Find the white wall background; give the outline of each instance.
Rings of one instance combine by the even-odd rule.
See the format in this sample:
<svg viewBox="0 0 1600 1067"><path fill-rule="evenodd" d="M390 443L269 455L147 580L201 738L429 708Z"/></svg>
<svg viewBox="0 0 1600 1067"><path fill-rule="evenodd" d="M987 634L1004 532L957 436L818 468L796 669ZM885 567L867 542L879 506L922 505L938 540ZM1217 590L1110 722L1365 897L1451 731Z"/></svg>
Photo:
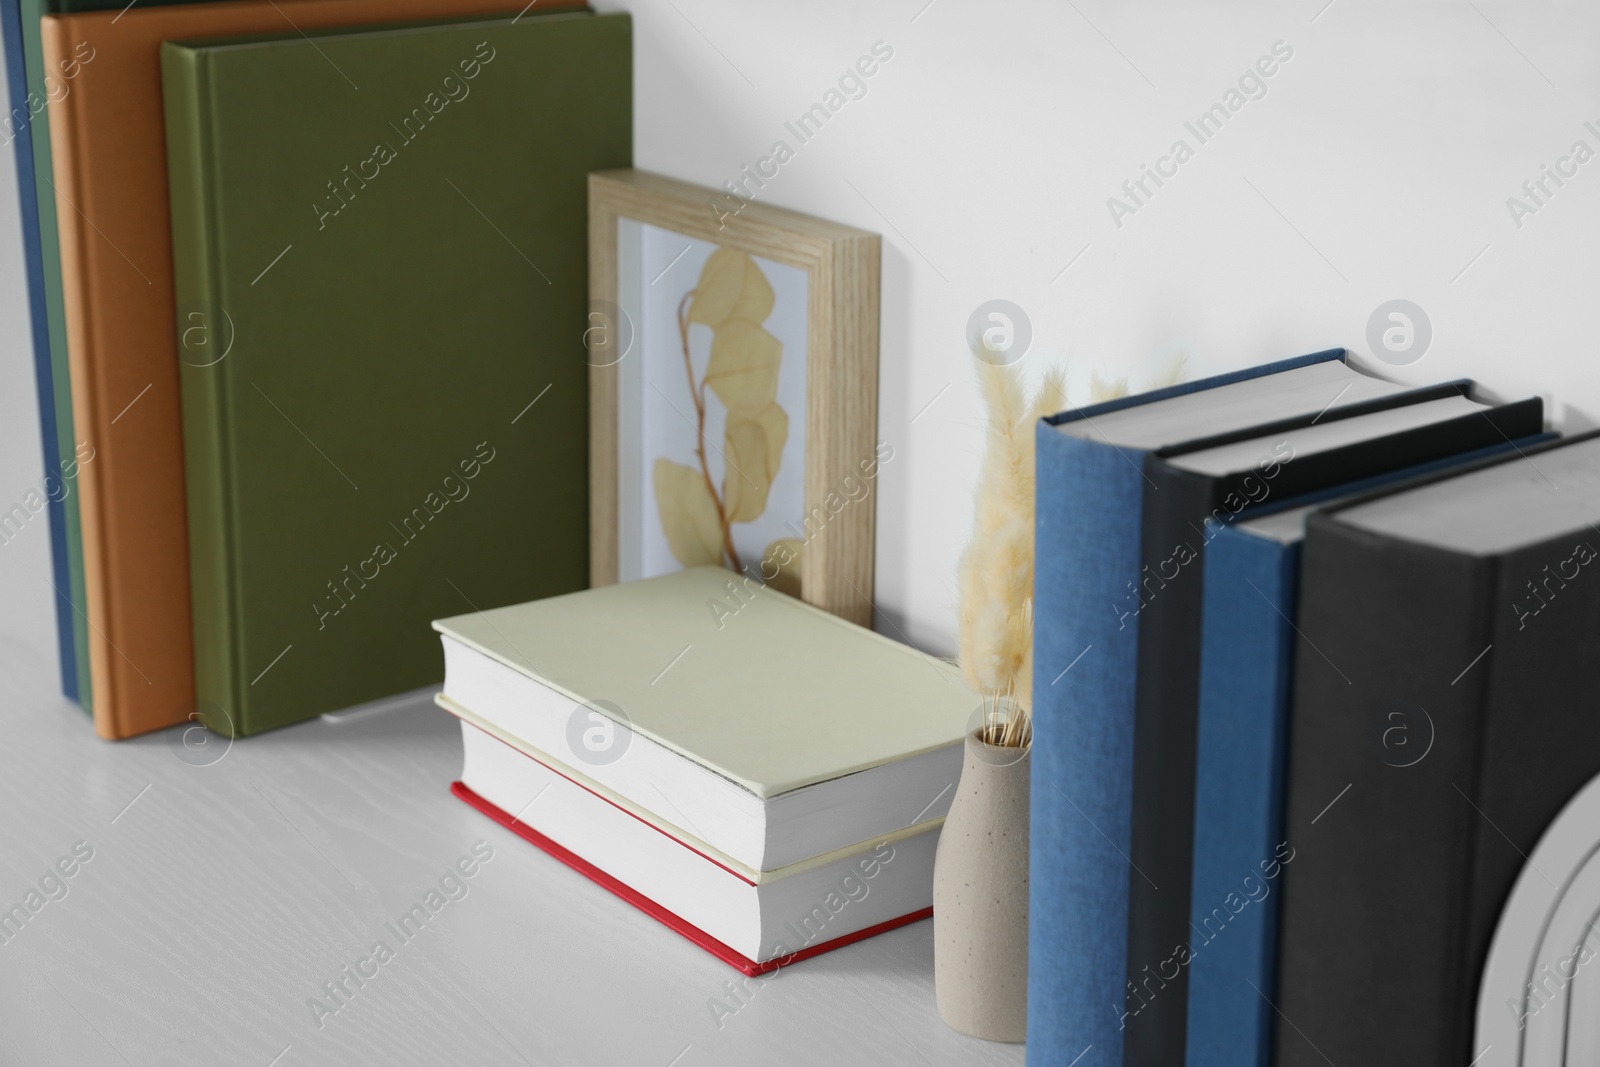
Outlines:
<svg viewBox="0 0 1600 1067"><path fill-rule="evenodd" d="M1600 153L1600 73L1600 5L1572 2L1318 0L1266 3L1113 3L1108 0L908 0L782 4L741 0L600 0L635 14L636 165L718 187L784 138L797 152L759 197L884 234L880 433L898 452L881 476L877 577L880 629L942 653L954 649L954 568L968 529L983 415L963 341L967 317L982 301L1003 297L1026 309L1035 331L1028 370L1065 361L1081 402L1092 370L1146 380L1183 352L1191 378L1324 347L1347 346L1369 366L1365 324L1379 304L1402 297L1424 308L1434 328L1431 350L1393 376L1418 383L1471 375L1499 394L1543 394L1558 427L1588 429L1600 418L1600 377L1592 334L1600 277L1600 157L1587 164L1517 229L1505 201L1582 139ZM785 129L880 39L895 50L868 86L803 147ZM1211 142L1201 145L1184 129L1280 39L1295 53ZM1138 213L1115 226L1105 201L1182 136L1198 152Z"/></svg>
<svg viewBox="0 0 1600 1067"><path fill-rule="evenodd" d="M1003 297L1025 308L1034 328L1029 373L1059 361L1071 367L1075 401L1086 399L1089 371L1147 379L1183 352L1192 377L1340 344L1367 358L1366 321L1380 303L1404 297L1425 309L1435 334L1426 357L1395 375L1416 382L1474 376L1500 394L1543 394L1558 427L1586 429L1600 421L1600 381L1591 334L1600 270L1600 158L1588 163L1534 215L1515 226L1505 201L1582 139L1600 153L1600 72L1600 6L1575 2L1320 0L1268 3L1112 3L1107 0L816 0L803 4L747 0L596 0L635 15L636 165L717 187L785 139L796 153L759 197L884 234L880 433L897 450L880 479L877 595L881 630L941 653L954 649L953 568L967 532L983 419L963 341L967 317L980 302ZM0 175L0 494L9 503L35 481L40 463L10 162ZM0 549L0 599L27 654L53 659L45 522ZM1201 146L1184 129L1280 39L1295 53L1211 142ZM880 39L895 51L867 86L803 146L785 129ZM1114 226L1105 201L1183 136L1198 152L1137 214Z"/></svg>

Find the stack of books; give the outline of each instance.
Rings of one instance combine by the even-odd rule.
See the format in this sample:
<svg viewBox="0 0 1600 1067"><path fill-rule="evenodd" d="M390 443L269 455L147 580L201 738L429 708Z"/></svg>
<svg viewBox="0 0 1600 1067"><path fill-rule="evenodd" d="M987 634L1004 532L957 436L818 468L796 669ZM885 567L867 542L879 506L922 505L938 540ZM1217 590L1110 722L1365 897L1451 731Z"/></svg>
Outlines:
<svg viewBox="0 0 1600 1067"><path fill-rule="evenodd" d="M48 478L37 503L52 527L64 691L91 712L98 734L119 739L196 718L226 735L248 734L438 683L429 621L445 614L572 591L587 585L586 374L581 328L587 306L586 181L589 172L631 163L632 37L627 14L595 14L562 0L529 6L515 0L265 0L131 5L101 0L2 0L23 215Z"/></svg>
<svg viewBox="0 0 1600 1067"><path fill-rule="evenodd" d="M720 568L702 568L439 621L447 674L438 703L462 721L464 764L457 797L748 975L758 974L930 915L934 850L961 768L964 735L977 721L980 703L954 667L769 589L743 585Z"/></svg>
<svg viewBox="0 0 1600 1067"><path fill-rule="evenodd" d="M1584 578L1600 528L1600 436L1561 440L1544 431L1541 401L1496 402L1465 381L1411 389L1362 374L1334 350L1062 414L1038 426L1035 737L1031 852L1029 1055L1050 1062L1213 1065L1420 1064L1513 1063L1525 1023L1554 995L1536 977L1588 951L1570 944L1539 947L1537 915L1497 924L1515 883L1572 885L1574 870L1531 871L1524 865L1567 803L1600 771L1600 717L1594 714L1600 585ZM1538 1024L1559 1030L1570 1012L1551 1011Z"/></svg>

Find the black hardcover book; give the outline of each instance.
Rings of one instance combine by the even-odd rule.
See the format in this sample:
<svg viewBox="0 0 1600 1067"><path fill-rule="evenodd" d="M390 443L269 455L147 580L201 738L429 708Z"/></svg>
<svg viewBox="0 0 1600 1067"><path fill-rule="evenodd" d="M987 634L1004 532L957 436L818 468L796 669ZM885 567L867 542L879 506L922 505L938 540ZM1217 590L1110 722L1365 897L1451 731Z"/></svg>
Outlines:
<svg viewBox="0 0 1600 1067"><path fill-rule="evenodd" d="M1296 496L1497 445L1541 432L1544 408L1537 398L1496 406L1476 394L1471 382L1461 381L1406 392L1329 411L1316 419L1255 426L1245 431L1149 453L1145 458L1140 584L1116 610L1138 615L1139 631L1126 973L1129 985L1123 1062L1130 1067L1183 1064L1186 1044L1187 956L1194 936L1189 928L1196 742L1206 519L1226 520L1252 506Z"/></svg>
<svg viewBox="0 0 1600 1067"><path fill-rule="evenodd" d="M1277 1063L1284 1067L1360 1064L1364 1067L1462 1067L1487 1051L1473 1047L1479 982L1498 917L1525 859L1562 806L1600 770L1600 562L1600 433L1535 447L1398 493L1376 494L1311 516L1305 541L1290 739L1288 837L1294 856L1284 867L1278 1007Z"/></svg>

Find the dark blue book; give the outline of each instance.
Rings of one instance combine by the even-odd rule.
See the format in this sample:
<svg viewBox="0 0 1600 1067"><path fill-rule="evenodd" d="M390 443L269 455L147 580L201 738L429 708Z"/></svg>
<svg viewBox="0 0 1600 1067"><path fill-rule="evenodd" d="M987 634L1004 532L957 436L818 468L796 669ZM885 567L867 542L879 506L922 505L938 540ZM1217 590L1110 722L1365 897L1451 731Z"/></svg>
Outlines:
<svg viewBox="0 0 1600 1067"><path fill-rule="evenodd" d="M1205 518L1260 504L1539 431L1543 412L1537 399L1494 408L1472 397L1467 382L1415 390L1367 376L1343 363L1343 351L1329 351L1051 417L1038 428L1034 762L1032 792L1029 1031L1030 1058L1083 1067L1181 1063L1185 1051L1196 705Z"/></svg>
<svg viewBox="0 0 1600 1067"><path fill-rule="evenodd" d="M59 446L41 252L34 159L33 126L48 105L47 96L37 93L30 98L27 80L22 18L19 0L0 0L0 31L3 35L9 109L0 131L14 151L37 395L40 417L43 460L43 480L39 494L44 500L51 546L51 579L57 594L54 598L63 692L69 699L78 700L78 691L66 521L64 502L75 483L64 477ZM0 526L0 538L9 539L19 531Z"/></svg>
<svg viewBox="0 0 1600 1067"><path fill-rule="evenodd" d="M1255 509L1230 523L1208 520L1197 740L1187 1046L1187 1067L1268 1067L1275 1014L1268 998L1274 998L1280 874L1295 852L1283 833L1288 726L1300 560L1307 516L1313 511L1380 487L1400 487L1403 482L1536 444L1555 435L1538 435ZM1397 751L1406 741L1402 731L1394 732Z"/></svg>

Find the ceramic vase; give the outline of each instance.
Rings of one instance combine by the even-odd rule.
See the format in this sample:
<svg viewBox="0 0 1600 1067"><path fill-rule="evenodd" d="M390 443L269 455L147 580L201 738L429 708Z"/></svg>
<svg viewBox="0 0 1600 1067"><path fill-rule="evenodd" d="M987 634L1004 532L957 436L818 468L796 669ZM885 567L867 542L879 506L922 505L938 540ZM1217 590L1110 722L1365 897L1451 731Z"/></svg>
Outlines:
<svg viewBox="0 0 1600 1067"><path fill-rule="evenodd" d="M937 846L933 886L936 996L938 1009L947 1025L962 1033L992 1041L1023 1042L1026 1031L1030 749L988 745L975 731L966 737L964 767Z"/></svg>

